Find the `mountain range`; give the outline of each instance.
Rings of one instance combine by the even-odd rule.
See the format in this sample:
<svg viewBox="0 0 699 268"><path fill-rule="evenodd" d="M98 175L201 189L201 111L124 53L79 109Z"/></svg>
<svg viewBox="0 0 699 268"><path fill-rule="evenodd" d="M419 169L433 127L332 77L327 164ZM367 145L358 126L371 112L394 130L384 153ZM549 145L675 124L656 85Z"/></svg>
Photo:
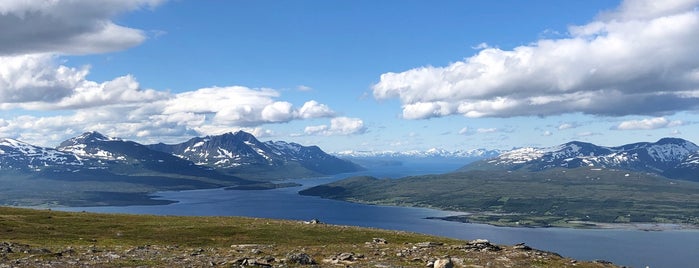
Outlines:
<svg viewBox="0 0 699 268"><path fill-rule="evenodd" d="M56 149L36 146L12 139L0 139L0 170L22 172L36 172L50 170L57 172L78 172L82 170L108 170L120 173L143 173L152 172L213 177L220 177L224 174L231 175L253 168L257 170L271 169L284 170L287 166L295 171L285 175L292 176L302 170L304 175L325 175L362 170L361 167L349 161L340 159L326 153L316 146L303 146L299 144L280 141L261 142L249 133L239 131L216 136L198 137L182 143L169 145L163 143L148 145L105 136L97 132L88 132L60 143Z"/></svg>
<svg viewBox="0 0 699 268"><path fill-rule="evenodd" d="M444 149L433 148L423 151L418 150L400 151L372 151L350 150L342 151L333 153L334 155L345 158L422 158L490 158L498 155L502 152L498 150L479 149L463 150L449 151Z"/></svg>
<svg viewBox="0 0 699 268"><path fill-rule="evenodd" d="M663 138L656 142L642 142L613 147L600 146L589 143L575 141L552 147L544 148L525 147L505 152L496 157L475 162L463 167L458 171L481 170L517 170L540 171L556 168L568 168L589 167L594 168L617 169L658 174L669 178L699 181L699 146L687 140L676 138Z"/></svg>
<svg viewBox="0 0 699 268"><path fill-rule="evenodd" d="M229 187L244 189L266 189L286 186L268 182L276 179L320 176L362 170L361 166L325 153L316 146L308 146L280 141L261 142L248 132L239 132L193 139L179 144L156 144L146 145L113 137L108 137L97 132L88 132L65 141L55 148L40 147L17 140L6 138L0 141L0 204L23 205L59 205L82 206L107 205L161 204L170 202L153 198L152 194L158 191Z"/></svg>

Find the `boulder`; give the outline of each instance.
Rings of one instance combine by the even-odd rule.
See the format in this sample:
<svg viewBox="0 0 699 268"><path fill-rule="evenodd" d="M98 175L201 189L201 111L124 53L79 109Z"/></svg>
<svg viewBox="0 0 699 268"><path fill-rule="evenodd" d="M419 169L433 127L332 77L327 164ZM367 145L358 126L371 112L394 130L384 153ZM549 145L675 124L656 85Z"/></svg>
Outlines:
<svg viewBox="0 0 699 268"><path fill-rule="evenodd" d="M454 266L453 262L452 261L450 258L441 258L443 259L438 259L434 261L433 266L433 268L453 268Z"/></svg>

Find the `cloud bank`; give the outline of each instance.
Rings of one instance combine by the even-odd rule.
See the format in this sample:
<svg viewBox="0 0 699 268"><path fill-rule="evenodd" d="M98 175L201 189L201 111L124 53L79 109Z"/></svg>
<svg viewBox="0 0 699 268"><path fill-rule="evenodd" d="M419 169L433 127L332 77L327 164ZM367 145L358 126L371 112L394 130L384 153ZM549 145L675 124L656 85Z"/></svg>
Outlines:
<svg viewBox="0 0 699 268"><path fill-rule="evenodd" d="M608 116L669 114L699 108L699 17L698 0L655 1L649 0L627 0L616 10L602 13L593 21L585 25L569 27L569 37L560 39L541 39L531 44L506 50L484 46L476 55L443 67L425 66L397 73L384 73L372 88L374 97L378 99L399 98L402 104L402 117L408 119L421 119L459 114L468 117L492 117L541 116L574 113Z"/></svg>

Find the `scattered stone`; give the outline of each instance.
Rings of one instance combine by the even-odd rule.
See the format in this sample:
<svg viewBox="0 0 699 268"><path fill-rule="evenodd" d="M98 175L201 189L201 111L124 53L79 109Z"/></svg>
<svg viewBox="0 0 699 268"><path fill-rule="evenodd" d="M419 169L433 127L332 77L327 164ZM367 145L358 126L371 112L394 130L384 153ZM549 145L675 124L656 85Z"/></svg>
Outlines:
<svg viewBox="0 0 699 268"><path fill-rule="evenodd" d="M289 263L306 265L315 264L316 264L316 261L309 255L305 253L292 253L288 254L286 259Z"/></svg>

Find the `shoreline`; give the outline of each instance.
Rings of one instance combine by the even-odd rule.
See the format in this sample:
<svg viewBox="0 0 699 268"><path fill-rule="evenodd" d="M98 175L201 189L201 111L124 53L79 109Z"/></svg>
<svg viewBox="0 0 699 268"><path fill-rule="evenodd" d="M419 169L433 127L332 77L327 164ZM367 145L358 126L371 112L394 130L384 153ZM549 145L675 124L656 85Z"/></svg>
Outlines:
<svg viewBox="0 0 699 268"><path fill-rule="evenodd" d="M647 231L652 232L671 231L686 230L699 231L699 226L689 224L675 223L634 222L626 223L610 223L602 222L582 221L574 220L562 222L556 222L545 225L541 225L510 223L506 223L494 221L480 221L467 218L467 216L472 214L464 214L460 215L456 215L443 217L428 217L425 219L432 219L463 223L485 224L497 227L524 228L558 228L581 229L598 229L602 230L606 229L613 230L624 230Z"/></svg>

